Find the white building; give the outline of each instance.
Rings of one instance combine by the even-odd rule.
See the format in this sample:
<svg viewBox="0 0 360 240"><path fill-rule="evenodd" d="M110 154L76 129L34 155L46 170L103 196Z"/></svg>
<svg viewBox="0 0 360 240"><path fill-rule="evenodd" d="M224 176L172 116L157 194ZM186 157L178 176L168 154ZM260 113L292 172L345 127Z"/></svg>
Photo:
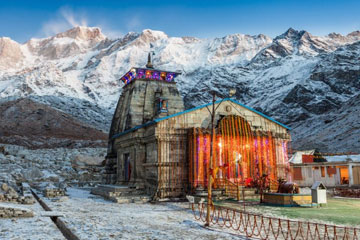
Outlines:
<svg viewBox="0 0 360 240"><path fill-rule="evenodd" d="M293 178L292 179L301 186L309 187L316 181L322 181L326 187L349 186L360 186L360 155L343 155L321 156L321 159L325 159L327 161L318 162L316 156L314 157L314 150L310 150L306 151L302 151L296 152L290 160Z"/></svg>

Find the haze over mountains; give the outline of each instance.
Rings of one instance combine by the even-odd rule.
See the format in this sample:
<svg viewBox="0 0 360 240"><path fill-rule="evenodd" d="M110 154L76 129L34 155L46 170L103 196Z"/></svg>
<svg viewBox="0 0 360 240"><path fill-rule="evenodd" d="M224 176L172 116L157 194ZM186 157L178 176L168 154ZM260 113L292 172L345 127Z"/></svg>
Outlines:
<svg viewBox="0 0 360 240"><path fill-rule="evenodd" d="M235 99L293 127L293 148L311 148L318 147L321 151L336 152L360 152L360 109L358 105L360 97L360 31L353 32L345 36L333 33L322 37L314 36L307 32L290 29L273 39L261 34L254 36L236 34L214 39L200 39L192 37L170 37L161 31L145 30L140 33L129 33L118 39L110 39L103 35L99 28L77 27L45 39L32 39L22 45L6 37L0 38L0 104L19 98L28 98L36 104L45 104L72 117L76 123L83 122L85 127L90 127L108 131L113 112L122 89L122 84L118 79L132 67L142 67L146 65L148 51L154 51L155 55L153 61L155 68L183 72L177 79L179 89L188 108L210 101L210 89L215 90L219 96L225 97L230 88L237 88ZM18 119L19 124L25 124L25 120ZM1 113L1 119L7 117Z"/></svg>

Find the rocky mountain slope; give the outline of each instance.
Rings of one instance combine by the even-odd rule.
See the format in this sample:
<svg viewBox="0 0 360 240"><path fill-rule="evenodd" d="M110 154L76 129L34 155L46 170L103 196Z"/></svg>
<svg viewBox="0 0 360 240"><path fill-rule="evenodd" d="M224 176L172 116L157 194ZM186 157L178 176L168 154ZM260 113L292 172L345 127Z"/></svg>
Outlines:
<svg viewBox="0 0 360 240"><path fill-rule="evenodd" d="M118 79L133 66L145 66L149 50L155 52L153 63L156 68L183 72L178 78L178 86L188 108L193 106L210 101L209 89L216 90L219 96L226 96L229 88L237 88L236 99L263 112L284 123L288 124L294 128L294 148L315 147L328 151L351 151L360 152L359 134L347 124L339 130L334 124L310 124L313 119L342 116L359 124L360 118L352 102L360 92L360 32L356 31L345 36L333 33L323 37L314 36L305 31L297 31L291 28L281 35L273 39L261 34L254 36L239 34L229 35L222 38L202 39L191 37L170 37L161 31L145 30L140 33L129 33L121 38L112 40L103 35L99 28L77 27L45 39L32 39L22 45L8 38L0 38L0 94L1 102L26 97L45 104L107 132L122 86ZM331 131L331 129L339 131L334 137L325 142L313 135L314 131Z"/></svg>
<svg viewBox="0 0 360 240"><path fill-rule="evenodd" d="M359 153L360 137L360 104L359 106L360 98L360 93L358 95L352 98L338 109L330 112L326 114L316 115L304 121L295 123L293 133L294 141L297 145L308 149L315 145L319 147L322 151L331 152L335 149L339 152L354 152Z"/></svg>
<svg viewBox="0 0 360 240"><path fill-rule="evenodd" d="M46 105L35 102L29 99L16 99L18 100L4 102L0 104L0 141L4 143L20 145L30 148L43 148L66 147L72 148L77 147L91 147L106 146L107 135L103 132L86 125L80 121L76 120L68 114L58 111Z"/></svg>

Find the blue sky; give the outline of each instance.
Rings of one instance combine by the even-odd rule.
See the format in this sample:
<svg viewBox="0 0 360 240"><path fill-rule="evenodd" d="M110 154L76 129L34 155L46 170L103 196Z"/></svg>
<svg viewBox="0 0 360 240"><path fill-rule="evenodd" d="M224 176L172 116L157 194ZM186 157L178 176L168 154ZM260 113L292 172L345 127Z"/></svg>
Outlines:
<svg viewBox="0 0 360 240"><path fill-rule="evenodd" d="M315 35L325 35L331 32L346 34L352 31L360 30L360 0L339 1L329 0L325 1L291 0L286 1L280 0L275 1L246 0L230 1L226 0L190 1L143 1L139 0L129 1L111 1L79 0L75 1L55 0L42 1L34 0L23 1L13 0L0 0L0 36L6 36L23 43L32 37L46 37L78 25L96 26L101 27L104 33L111 37L119 37L130 31L138 32L147 28L164 31L170 36L193 36L203 38L221 37L228 34L241 33L253 35L261 33L274 37L284 32L290 27L300 30L306 30Z"/></svg>

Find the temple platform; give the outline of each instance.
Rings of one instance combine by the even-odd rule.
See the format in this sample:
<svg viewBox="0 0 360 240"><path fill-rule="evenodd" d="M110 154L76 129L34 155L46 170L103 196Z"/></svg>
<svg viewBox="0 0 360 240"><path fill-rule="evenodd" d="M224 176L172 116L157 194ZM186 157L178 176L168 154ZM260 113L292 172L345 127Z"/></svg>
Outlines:
<svg viewBox="0 0 360 240"><path fill-rule="evenodd" d="M212 193L213 200L235 199L237 199L237 193L234 189L230 190L220 189L214 189L213 188ZM254 188L242 188L241 186L239 193L240 200L255 200L260 199L260 195L256 193L256 189ZM207 189L196 189L194 193L194 197L199 198L207 198Z"/></svg>
<svg viewBox="0 0 360 240"><path fill-rule="evenodd" d="M312 206L312 198L311 194L298 194L278 193L264 193L263 203L268 205L275 206L291 207L308 206Z"/></svg>
<svg viewBox="0 0 360 240"><path fill-rule="evenodd" d="M103 185L99 185L91 190L91 194L102 196L105 199L118 203L143 203L151 201L151 197L145 194L143 190L143 189L136 188L131 186L121 185L109 185L101 184Z"/></svg>

